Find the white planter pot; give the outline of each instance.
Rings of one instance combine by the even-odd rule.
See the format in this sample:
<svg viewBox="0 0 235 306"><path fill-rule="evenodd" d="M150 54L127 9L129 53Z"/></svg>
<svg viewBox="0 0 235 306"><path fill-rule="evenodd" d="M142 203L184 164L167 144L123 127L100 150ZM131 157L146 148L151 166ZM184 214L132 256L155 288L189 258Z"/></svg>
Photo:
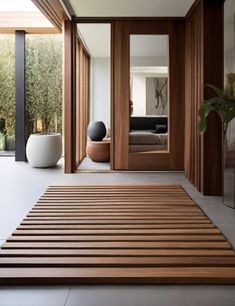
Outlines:
<svg viewBox="0 0 235 306"><path fill-rule="evenodd" d="M51 167L55 166L61 157L62 151L62 142L61 135L59 134L46 134L48 135L40 134L32 134L29 138L26 147L26 154L29 164L33 167L44 168Z"/></svg>

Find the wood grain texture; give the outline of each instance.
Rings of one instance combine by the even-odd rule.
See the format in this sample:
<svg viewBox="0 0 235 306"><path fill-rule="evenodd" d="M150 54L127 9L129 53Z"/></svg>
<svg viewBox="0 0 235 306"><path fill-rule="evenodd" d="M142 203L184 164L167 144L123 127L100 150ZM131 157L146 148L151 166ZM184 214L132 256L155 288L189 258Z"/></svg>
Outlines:
<svg viewBox="0 0 235 306"><path fill-rule="evenodd" d="M45 16L60 30L62 30L62 25L64 21L69 20L69 18L66 14L59 0L32 0L32 1L44 15Z"/></svg>
<svg viewBox="0 0 235 306"><path fill-rule="evenodd" d="M0 33L3 34L7 34L9 33L14 34L16 30L20 30L24 31L28 34L56 34L62 32L58 28L53 26L40 12L4 12L0 12Z"/></svg>
<svg viewBox="0 0 235 306"><path fill-rule="evenodd" d="M130 81L129 72L130 67L129 48L129 22L116 21L112 23L112 33L113 34L112 41L112 60L113 64L112 81L112 92L113 96L112 101L112 110L113 114L112 118L113 122L112 121L113 133L112 131L113 143L112 147L113 149L113 169L118 170L127 170L128 168L129 133L129 104L130 90L129 85Z"/></svg>
<svg viewBox="0 0 235 306"><path fill-rule="evenodd" d="M75 145L76 155L76 166L79 165L86 155L87 132L87 128L89 121L89 101L90 67L90 57L83 44L80 39L77 39L76 44L76 89L77 87L76 94L76 141Z"/></svg>
<svg viewBox="0 0 235 306"><path fill-rule="evenodd" d="M65 186L51 186L32 209L27 216L2 246L0 250L0 285L81 284L214 284L235 284L235 252L220 231L207 217L179 185L151 185Z"/></svg>
<svg viewBox="0 0 235 306"><path fill-rule="evenodd" d="M76 119L75 115L76 105L76 66L76 30L75 25L70 22L72 21L64 21L63 24L63 82L63 96L64 130L64 167L65 173L71 173L74 171L76 163L76 152L75 148L76 134L76 125L75 127Z"/></svg>
<svg viewBox="0 0 235 306"><path fill-rule="evenodd" d="M114 29L113 46L114 73L113 74L113 111L115 115L113 119L114 121L114 170L183 170L184 168L184 56L185 50L184 45L185 25L182 19L177 20L169 19L142 20L138 19L132 19L114 20L113 25ZM169 153L159 153L155 152L147 153L140 152L136 153L129 153L129 104L130 90L129 86L130 72L130 52L129 48L130 42L130 35L153 34L169 35L169 101L170 107L169 126L170 130L169 137Z"/></svg>
<svg viewBox="0 0 235 306"><path fill-rule="evenodd" d="M186 52L185 71L186 75L185 108L185 172L189 180L205 195L222 195L222 129L221 122L217 115L213 114L208 118L208 131L202 136L200 136L197 129L199 119L198 115L198 111L203 100L213 97L214 93L207 89L203 84L212 84L222 88L223 82L223 0L209 1L211 0L197 0L186 17Z"/></svg>
<svg viewBox="0 0 235 306"><path fill-rule="evenodd" d="M220 88L224 88L224 79L223 81L224 72L224 13L223 9L224 5L224 0L216 0L212 2L208 0L204 0L203 5L204 18L203 25L204 25L203 30L204 61L203 70L204 84L212 84ZM203 171L202 192L206 195L215 195L222 196L222 125L221 121L218 115L214 113L208 117L208 128L203 138L203 144L202 148L203 152ZM204 86L203 95L203 99L208 99L214 97L215 93L211 90L205 87Z"/></svg>

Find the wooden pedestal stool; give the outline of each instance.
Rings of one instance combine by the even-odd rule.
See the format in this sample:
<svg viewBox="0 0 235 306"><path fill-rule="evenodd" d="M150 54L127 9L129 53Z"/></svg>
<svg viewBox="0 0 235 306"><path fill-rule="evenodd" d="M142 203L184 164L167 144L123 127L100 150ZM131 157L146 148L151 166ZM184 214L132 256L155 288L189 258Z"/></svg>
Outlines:
<svg viewBox="0 0 235 306"><path fill-rule="evenodd" d="M100 141L91 141L87 142L86 153L87 155L92 161L97 162L109 162L110 160L110 140L104 140Z"/></svg>

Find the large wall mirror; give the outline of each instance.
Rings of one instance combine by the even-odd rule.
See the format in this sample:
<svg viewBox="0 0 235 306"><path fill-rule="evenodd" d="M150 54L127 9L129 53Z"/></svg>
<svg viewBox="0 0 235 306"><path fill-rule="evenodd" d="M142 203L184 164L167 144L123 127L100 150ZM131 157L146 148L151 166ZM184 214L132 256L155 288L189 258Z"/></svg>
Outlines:
<svg viewBox="0 0 235 306"><path fill-rule="evenodd" d="M129 144L129 152L146 152L151 151L163 153L164 152L169 152L169 119L168 121L169 110L169 35L131 35L130 38L130 121Z"/></svg>

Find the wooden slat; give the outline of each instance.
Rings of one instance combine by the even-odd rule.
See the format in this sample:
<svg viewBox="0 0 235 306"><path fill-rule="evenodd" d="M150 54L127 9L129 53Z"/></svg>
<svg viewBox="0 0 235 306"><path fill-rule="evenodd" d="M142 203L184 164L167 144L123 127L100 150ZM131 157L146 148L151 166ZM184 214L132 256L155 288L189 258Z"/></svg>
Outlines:
<svg viewBox="0 0 235 306"><path fill-rule="evenodd" d="M218 234L221 232L216 228L212 228L214 229L142 229L123 230L118 229L116 230L105 230L107 229L99 230L61 230L63 229L57 230L24 230L25 235L83 235L103 235L107 234L112 235L137 235L135 234L143 235L147 235L147 234L151 235L155 234L156 235L166 235L183 234L188 235L186 234L209 235ZM22 233L22 231L18 230L14 231L14 235L17 235Z"/></svg>
<svg viewBox="0 0 235 306"><path fill-rule="evenodd" d="M105 261L100 257L81 257L77 258L59 257L55 258L49 257L11 257L10 259L5 257L0 257L0 267L29 266L40 266L44 267L49 266L53 267L54 266L60 267L61 266L72 266L76 267L81 266L81 267L92 266L99 266L103 267L108 266L112 267L123 266L152 266L150 267L159 266L173 267L178 266L201 266L199 267L208 266L234 266L235 262L235 257L168 257L106 257Z"/></svg>
<svg viewBox="0 0 235 306"><path fill-rule="evenodd" d="M193 224L187 223L189 224L157 224L131 225L106 225L105 228L106 230L111 229L161 229L166 228L170 229L175 228L181 229L186 228L198 228L202 229L207 228L213 228L216 226L210 223L208 224ZM47 225L43 224L45 225L22 225L16 229L24 232L26 230L35 230L59 229L63 230L86 229L93 229L99 230L104 228L104 225L70 225L72 224L66 225Z"/></svg>
<svg viewBox="0 0 235 306"><path fill-rule="evenodd" d="M170 283L174 284L187 283L235 284L235 252L220 231L195 204L180 186L175 185L127 186L54 186L49 188L13 233L2 246L0 252L0 284L38 284L42 282L46 284L85 284L138 283L142 284L153 283Z"/></svg>
<svg viewBox="0 0 235 306"><path fill-rule="evenodd" d="M22 226L45 225L82 225L80 226L89 225L87 226L94 225L101 226L106 225L115 226L113 225L124 226L126 225L129 226L133 225L133 228L136 228L136 226L140 226L145 225L151 227L151 225L156 224L156 225L165 224L165 225L170 224L174 225L175 224L208 224L212 223L208 220L204 219L178 219L180 220L175 219L165 220L167 219L159 220L154 220L154 222L150 222L145 220L138 221L134 220L121 222L119 219L117 223L115 220L111 220L108 224L104 222L94 222L90 221L88 222L73 220L32 220L24 219L21 223Z"/></svg>
<svg viewBox="0 0 235 306"><path fill-rule="evenodd" d="M57 206L53 207L45 207L41 208L41 207L36 206L32 209L31 213L42 213L55 212L57 211L61 213L62 212L68 212L89 213L100 213L98 212L113 213L122 212L126 213L135 212L140 213L138 212L144 213L165 212L174 211L185 212L183 211L192 212L200 212L199 208L178 206L172 206L167 208L162 206L153 208L143 208L145 207L138 208L132 207L130 208L126 207L122 207L118 209L116 208L104 208L100 207L96 208L79 208L81 207L76 208L68 206L58 207Z"/></svg>
<svg viewBox="0 0 235 306"><path fill-rule="evenodd" d="M203 242L157 242L153 241L149 242L137 242L133 241L123 242L115 242L111 241L107 242L49 242L30 242L30 244L23 242L14 242L10 241L5 243L0 247L3 249L94 249L155 249L230 249L230 245L226 242L209 242L211 241Z"/></svg>
<svg viewBox="0 0 235 306"><path fill-rule="evenodd" d="M204 241L225 241L224 235L166 235L114 235L95 235L91 236L85 235L77 235L72 236L60 235L57 236L53 235L44 235L40 236L34 235L28 236L23 232L22 234L10 236L6 241L12 241L16 242L21 241L25 242L36 241L67 241L67 242L72 241L199 241L197 242Z"/></svg>
<svg viewBox="0 0 235 306"><path fill-rule="evenodd" d="M7 268L1 268L1 275L0 282L5 285L12 285L17 284L26 285L39 284L39 279L43 279L45 284L57 283L58 284L64 284L65 280L70 284L151 284L206 284L210 283L217 284L235 284L235 268L229 267L196 267L184 268L180 267L146 268L126 268L128 267L120 268L77 268L72 268L43 268L15 268L11 269Z"/></svg>
<svg viewBox="0 0 235 306"><path fill-rule="evenodd" d="M118 217L122 217L122 216L130 218L136 218L141 217L144 215L145 218L150 218L162 216L199 216L202 214L199 212L188 212L184 211L164 212L158 211L160 212L151 213L147 212L144 214L140 212L127 213L123 212L113 213L99 212L94 213L97 217L108 217L106 216L113 218ZM69 216L80 217L87 217L89 218L92 213L72 212L69 211L65 212L58 212L60 211L52 212L34 212L32 211L26 216L31 217L37 217L54 216L65 217Z"/></svg>
<svg viewBox="0 0 235 306"><path fill-rule="evenodd" d="M226 250L216 249L161 249L98 249L79 249L81 250L73 249L40 249L36 251L33 249L1 249L0 257L21 256L36 256L34 257L46 256L59 257L57 256L75 257L79 256L90 257L98 256L102 257L104 261L107 256L112 256L116 257L123 256L128 256L132 257L139 256L150 256L148 257L157 256L169 257L174 256L195 256L193 257L202 256L234 256L234 251L231 249Z"/></svg>

